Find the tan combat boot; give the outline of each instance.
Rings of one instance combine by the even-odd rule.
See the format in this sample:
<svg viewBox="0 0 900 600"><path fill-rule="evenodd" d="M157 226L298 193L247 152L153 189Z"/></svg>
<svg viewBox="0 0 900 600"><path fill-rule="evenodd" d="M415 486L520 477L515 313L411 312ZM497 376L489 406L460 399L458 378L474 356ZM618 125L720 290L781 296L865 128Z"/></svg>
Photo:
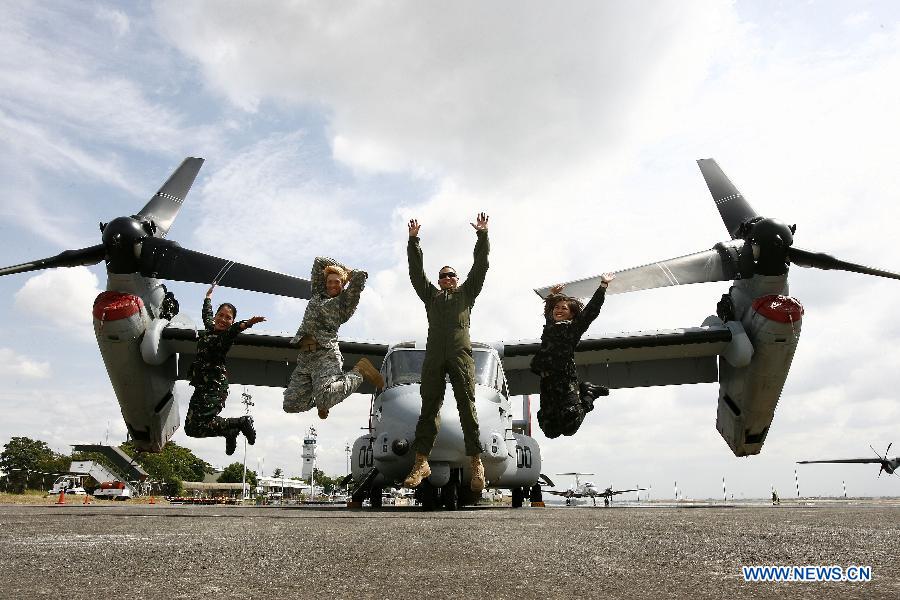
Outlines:
<svg viewBox="0 0 900 600"><path fill-rule="evenodd" d="M472 472L470 486L472 492L481 493L485 486L485 474L483 465L479 455L471 456L471 468Z"/></svg>
<svg viewBox="0 0 900 600"><path fill-rule="evenodd" d="M408 488L416 488L424 478L427 478L432 473L426 456L417 452L415 457L415 461L411 471L404 482L404 486Z"/></svg>
<svg viewBox="0 0 900 600"><path fill-rule="evenodd" d="M381 374L368 359L364 357L359 360L353 368L353 370L360 374L364 380L372 384L377 389L383 389L385 383Z"/></svg>

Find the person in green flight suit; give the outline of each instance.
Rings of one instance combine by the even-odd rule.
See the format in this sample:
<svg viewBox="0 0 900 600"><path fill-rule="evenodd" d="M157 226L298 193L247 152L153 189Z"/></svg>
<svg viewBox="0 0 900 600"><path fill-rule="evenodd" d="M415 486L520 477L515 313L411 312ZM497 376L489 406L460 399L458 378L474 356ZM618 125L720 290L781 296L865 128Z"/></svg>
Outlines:
<svg viewBox="0 0 900 600"><path fill-rule="evenodd" d="M428 333L420 387L422 407L415 431L415 438L412 446L416 454L414 464L404 484L413 489L432 473L428 461L440 424L440 409L444 399L445 379L449 378L456 400L464 436L466 454L471 457L471 489L479 493L485 486L484 470L480 457L482 451L475 403L474 373L475 369L469 332L471 309L482 288L489 264L488 215L480 212L472 226L476 231L477 239L474 251L474 262L464 283L460 285L456 270L447 265L440 269L438 279L439 288L430 283L425 275L419 237L420 224L414 219L409 222L409 239L407 249L410 279L414 289L425 305L428 324Z"/></svg>
<svg viewBox="0 0 900 600"><path fill-rule="evenodd" d="M243 433L251 445L255 443L256 434L251 417L225 418L217 416L224 408L228 394L228 379L225 363L226 355L240 332L260 322L265 321L265 317L255 316L247 320L235 322L236 308L231 303L222 303L213 316L211 298L215 287L214 283L207 292L203 305L202 314L205 330L198 332L197 355L189 370L189 382L195 389L190 401L185 421L185 432L188 436L200 438L221 436L226 438L226 455L232 455L236 448L237 433Z"/></svg>

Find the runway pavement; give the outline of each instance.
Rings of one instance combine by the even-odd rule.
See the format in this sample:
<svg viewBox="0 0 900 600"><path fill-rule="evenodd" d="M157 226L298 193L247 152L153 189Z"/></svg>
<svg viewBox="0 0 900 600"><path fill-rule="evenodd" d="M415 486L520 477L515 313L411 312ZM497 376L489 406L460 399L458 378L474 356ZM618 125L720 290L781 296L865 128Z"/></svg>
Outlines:
<svg viewBox="0 0 900 600"><path fill-rule="evenodd" d="M768 598L900 598L900 507L875 503L798 504L702 507L524 508L479 507L464 511L424 513L409 507L351 510L343 508L108 505L68 506L0 506L0 598L104 599L109 598L425 598ZM871 582L746 582L740 567L751 565L872 566Z"/></svg>

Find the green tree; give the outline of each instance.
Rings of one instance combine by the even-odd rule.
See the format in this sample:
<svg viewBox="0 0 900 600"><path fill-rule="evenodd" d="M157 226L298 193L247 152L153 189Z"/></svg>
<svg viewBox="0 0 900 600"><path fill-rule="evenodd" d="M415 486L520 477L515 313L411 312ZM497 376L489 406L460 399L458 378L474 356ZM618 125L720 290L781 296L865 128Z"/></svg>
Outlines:
<svg viewBox="0 0 900 600"><path fill-rule="evenodd" d="M279 468L281 467L277 468L273 471L272 476L274 478L279 478L283 477L283 472L281 468Z"/></svg>
<svg viewBox="0 0 900 600"><path fill-rule="evenodd" d="M70 462L67 456L53 451L45 442L25 437L13 437L4 447L4 451L0 455L0 469L8 473L8 487L10 491L21 493L28 487L42 486L42 477L34 477L34 473L65 473L69 471Z"/></svg>
<svg viewBox="0 0 900 600"><path fill-rule="evenodd" d="M243 463L235 462L225 468L217 481L221 483L239 483L242 481L243 471ZM246 476L246 480L251 489L255 488L257 485L257 476L254 470L247 469Z"/></svg>
<svg viewBox="0 0 900 600"><path fill-rule="evenodd" d="M315 468L313 473L315 484L321 487L325 494L331 494L339 485L340 477L331 477L327 475L322 471Z"/></svg>

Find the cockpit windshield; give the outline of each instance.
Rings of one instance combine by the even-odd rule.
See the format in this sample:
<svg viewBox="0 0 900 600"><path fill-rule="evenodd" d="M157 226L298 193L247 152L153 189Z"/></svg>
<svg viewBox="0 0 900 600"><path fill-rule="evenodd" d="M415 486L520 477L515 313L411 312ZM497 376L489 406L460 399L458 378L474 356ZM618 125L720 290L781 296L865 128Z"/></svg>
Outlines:
<svg viewBox="0 0 900 600"><path fill-rule="evenodd" d="M386 387L414 383L420 383L425 351L421 349L396 349L388 355L388 363ZM473 353L475 364L475 383L500 389L496 354L490 351L474 348Z"/></svg>

